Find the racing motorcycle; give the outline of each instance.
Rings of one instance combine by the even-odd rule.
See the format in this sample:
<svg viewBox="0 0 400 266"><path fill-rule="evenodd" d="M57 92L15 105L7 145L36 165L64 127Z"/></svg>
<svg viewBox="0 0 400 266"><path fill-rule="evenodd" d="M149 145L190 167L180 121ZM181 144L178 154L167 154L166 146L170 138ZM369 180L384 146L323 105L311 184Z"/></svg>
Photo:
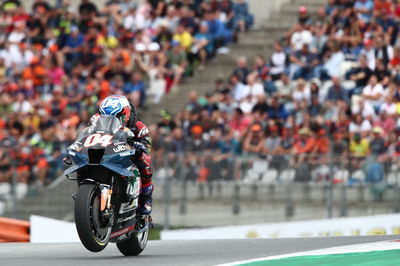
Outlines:
<svg viewBox="0 0 400 266"><path fill-rule="evenodd" d="M114 242L121 253L127 256L135 256L140 254L146 246L151 222L150 216L137 215L140 186L140 178L138 169L132 163L130 158L136 153L127 143L128 136L133 135L131 131L124 129L119 119L113 116L100 116L93 124L81 132L73 144L67 148L69 157L63 161L71 166L65 172L66 177L79 183L77 193L73 195L75 220L76 228L81 242L89 251L98 252L104 249L109 242Z"/></svg>

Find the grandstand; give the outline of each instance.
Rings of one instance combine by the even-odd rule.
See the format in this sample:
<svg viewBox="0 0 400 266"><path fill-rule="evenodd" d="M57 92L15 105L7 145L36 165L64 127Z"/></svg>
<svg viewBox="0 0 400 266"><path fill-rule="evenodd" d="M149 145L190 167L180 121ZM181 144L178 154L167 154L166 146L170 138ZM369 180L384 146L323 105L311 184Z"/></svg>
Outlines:
<svg viewBox="0 0 400 266"><path fill-rule="evenodd" d="M279 12L274 12L263 20L251 13L249 5L261 2L240 0L200 1L109 1L105 5L90 0L64 7L61 1L37 1L31 6L17 0L2 1L0 41L0 198L9 203L13 195L19 198L29 197L18 205L18 214L14 208L6 213L24 218L33 211L54 217L67 219L61 206L72 209L67 194L73 190L71 184L54 180L64 170L61 161L68 146L96 111L96 102L110 94L119 93L127 95L138 106L142 119L151 124L155 177L160 184L169 177L179 184L188 182L215 195L216 188L226 186L235 191L237 182L249 186L248 196L258 189L271 194L264 186L274 186L280 192L279 184L305 185L305 190L340 185L355 193L354 187L373 192L370 201L384 201L386 205L374 205L378 213L397 208L398 158L400 151L400 103L399 77L400 51L398 40L400 6L397 1L375 0L350 0L332 1L304 0L282 1ZM325 195L313 199L325 203ZM285 204L285 198L280 198L278 204ZM40 205L45 205L48 211L44 213ZM307 218L313 218L312 207ZM355 202L364 197L352 197Z"/></svg>

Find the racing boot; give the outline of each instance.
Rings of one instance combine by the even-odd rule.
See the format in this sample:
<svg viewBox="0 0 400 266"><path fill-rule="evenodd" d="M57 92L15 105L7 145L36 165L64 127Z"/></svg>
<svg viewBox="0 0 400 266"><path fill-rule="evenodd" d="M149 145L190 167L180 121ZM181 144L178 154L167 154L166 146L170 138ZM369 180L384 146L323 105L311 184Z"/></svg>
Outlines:
<svg viewBox="0 0 400 266"><path fill-rule="evenodd" d="M154 188L155 187L151 184L141 188L139 199L139 205L138 214L141 215L145 216L146 215L150 215L152 210L152 195Z"/></svg>

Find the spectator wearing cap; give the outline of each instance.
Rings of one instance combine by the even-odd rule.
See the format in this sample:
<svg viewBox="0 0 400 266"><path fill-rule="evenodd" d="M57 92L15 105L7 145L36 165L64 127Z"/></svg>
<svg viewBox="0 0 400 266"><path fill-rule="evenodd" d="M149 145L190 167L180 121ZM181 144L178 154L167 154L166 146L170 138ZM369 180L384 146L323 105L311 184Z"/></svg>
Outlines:
<svg viewBox="0 0 400 266"><path fill-rule="evenodd" d="M261 155L263 151L263 148L265 139L261 124L253 124L247 134L244 138L243 143L243 152L245 152L245 154L252 155Z"/></svg>
<svg viewBox="0 0 400 266"><path fill-rule="evenodd" d="M172 120L172 115L166 111L164 110L163 109L160 113L161 120L157 125L158 130L159 130L161 135L163 136L167 136L168 135L177 127L176 123Z"/></svg>
<svg viewBox="0 0 400 266"><path fill-rule="evenodd" d="M376 62L376 57L375 50L373 46L373 40L369 39L366 39L364 42L364 47L361 52L361 55L365 55L367 60L368 67L372 70L375 70Z"/></svg>
<svg viewBox="0 0 400 266"><path fill-rule="evenodd" d="M188 151L198 154L199 154L203 151L204 151L206 143L205 142L203 138L203 129L201 125L197 124L198 125L193 125L190 129L190 134L191 132L190 138L189 138L187 143L188 147Z"/></svg>
<svg viewBox="0 0 400 266"><path fill-rule="evenodd" d="M159 65L159 62L163 60L163 57L160 52L160 46L157 42L153 42L149 45L148 49L150 56L148 64L147 65L141 57L138 57L136 62L141 69L147 73L149 80L149 87L146 94L153 96L153 104L158 104L163 96L166 92L167 87L167 83L165 77L165 69Z"/></svg>
<svg viewBox="0 0 400 266"><path fill-rule="evenodd" d="M310 24L312 19L311 18L309 14L308 10L306 6L300 6L298 9L298 22L301 26L302 25Z"/></svg>
<svg viewBox="0 0 400 266"><path fill-rule="evenodd" d="M301 128L299 131L299 137L297 141L295 143L293 152L296 154L305 154L310 153L313 151L315 144L315 139L312 135L312 132L307 128Z"/></svg>
<svg viewBox="0 0 400 266"><path fill-rule="evenodd" d="M170 30L168 26L169 24L167 21L163 20L161 21L160 21L156 34L154 38L154 41L162 45L164 45L165 42L171 42L173 38L173 34L171 30Z"/></svg>
<svg viewBox="0 0 400 266"><path fill-rule="evenodd" d="M373 126L382 128L383 132L382 136L386 137L390 134L389 133L394 131L396 127L396 121L394 117L394 115L390 115L389 113L385 112L380 112L379 116L379 120L375 120L373 123Z"/></svg>

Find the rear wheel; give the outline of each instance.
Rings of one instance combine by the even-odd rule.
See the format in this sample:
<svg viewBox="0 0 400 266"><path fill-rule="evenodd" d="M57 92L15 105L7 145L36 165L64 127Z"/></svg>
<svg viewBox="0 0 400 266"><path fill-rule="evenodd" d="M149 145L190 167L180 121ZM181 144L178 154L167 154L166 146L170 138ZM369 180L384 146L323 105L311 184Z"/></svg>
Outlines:
<svg viewBox="0 0 400 266"><path fill-rule="evenodd" d="M76 197L74 210L75 216L75 223L79 237L82 243L89 251L98 252L102 250L107 246L111 233L111 227L106 226L108 222L102 221L100 213L100 195L99 190L95 184L91 183L80 184Z"/></svg>
<svg viewBox="0 0 400 266"><path fill-rule="evenodd" d="M117 247L122 254L126 256L136 256L140 254L145 248L147 244L148 238L149 229L146 229L146 230L138 234L134 234L128 239L117 243Z"/></svg>

